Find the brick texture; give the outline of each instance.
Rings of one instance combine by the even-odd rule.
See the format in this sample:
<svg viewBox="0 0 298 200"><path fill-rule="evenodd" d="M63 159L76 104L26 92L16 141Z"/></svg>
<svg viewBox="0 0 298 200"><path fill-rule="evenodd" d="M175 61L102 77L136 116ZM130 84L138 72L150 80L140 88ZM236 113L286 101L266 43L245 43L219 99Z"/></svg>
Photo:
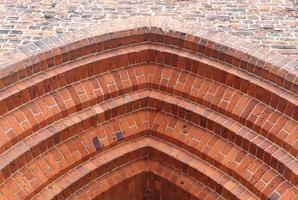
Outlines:
<svg viewBox="0 0 298 200"><path fill-rule="evenodd" d="M202 30L196 26L161 17L135 17L125 21L119 20L103 23L100 30L92 28L73 34L63 34L34 43L35 49L27 45L4 60L0 75L0 199L18 200L23 199L115 199L119 198L140 200L159 199L292 199L298 199L298 81L297 60L279 54L226 33Z"/></svg>
<svg viewBox="0 0 298 200"><path fill-rule="evenodd" d="M79 30L92 26L97 26L104 21L122 18L123 19L134 16L169 16L178 20L220 31L225 32L244 38L248 41L270 48L287 55L298 57L297 29L298 5L296 0L276 0L272 1L256 0L224 0L220 1L216 0L201 1L195 0L166 0L162 1L154 0L133 0L129 1L115 0L84 0L70 1L58 0L54 1L46 0L39 1L19 0L0 1L0 53L4 54L10 50L33 41L67 32Z"/></svg>

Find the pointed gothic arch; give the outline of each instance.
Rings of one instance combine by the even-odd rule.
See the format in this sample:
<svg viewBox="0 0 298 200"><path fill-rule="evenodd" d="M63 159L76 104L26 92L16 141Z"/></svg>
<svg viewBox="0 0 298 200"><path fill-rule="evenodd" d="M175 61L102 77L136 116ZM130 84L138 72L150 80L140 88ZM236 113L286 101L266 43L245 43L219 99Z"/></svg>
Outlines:
<svg viewBox="0 0 298 200"><path fill-rule="evenodd" d="M283 56L265 48L254 45L234 36L193 25L162 17L143 17L118 20L104 23L98 27L48 38L28 45L5 56L6 62L1 63L0 80L0 199L64 199L77 191L62 189L68 187L69 173L87 161L124 143L128 145L143 137L147 140L158 140L173 146L173 152L184 152L195 155L215 171L202 181L215 198L245 199L249 196L253 199L297 199L298 167L298 63L295 59ZM179 162L173 162L172 167L177 168L185 161L181 158ZM123 164L119 161L111 165L111 170L116 169ZM88 185L91 180L82 178L79 184ZM218 173L232 182L217 180ZM61 177L66 177L66 181L57 186ZM48 187L57 184L51 192ZM194 166L189 171L198 170ZM55 192L60 191L57 198ZM171 160L171 153L167 158Z"/></svg>

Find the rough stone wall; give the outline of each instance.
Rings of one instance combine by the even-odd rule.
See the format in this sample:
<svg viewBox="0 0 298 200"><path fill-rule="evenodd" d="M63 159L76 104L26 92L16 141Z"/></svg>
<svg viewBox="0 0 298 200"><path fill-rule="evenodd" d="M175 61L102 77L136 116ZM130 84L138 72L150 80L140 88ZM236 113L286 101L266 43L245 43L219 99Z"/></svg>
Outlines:
<svg viewBox="0 0 298 200"><path fill-rule="evenodd" d="M130 1L126 0L40 0L0 0L0 55L11 49L18 47L31 41L36 41L42 38L60 33L77 29L82 29L87 26L95 26L99 23L106 20L122 18L133 16L149 16L153 15L170 16L182 20L199 24L207 28L213 28L217 30L228 32L264 46L273 48L280 52L280 53L298 57L298 4L296 0L208 0L204 1L184 0L134 0Z"/></svg>

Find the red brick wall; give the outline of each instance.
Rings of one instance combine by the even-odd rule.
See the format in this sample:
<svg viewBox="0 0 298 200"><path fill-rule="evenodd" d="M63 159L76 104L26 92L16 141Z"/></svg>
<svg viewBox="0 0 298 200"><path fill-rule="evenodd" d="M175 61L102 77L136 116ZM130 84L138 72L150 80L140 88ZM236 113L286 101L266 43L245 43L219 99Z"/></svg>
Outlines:
<svg viewBox="0 0 298 200"><path fill-rule="evenodd" d="M95 199L99 199L106 200L113 199L122 200L126 199L137 200L142 200L144 195L143 194L147 186L146 185L146 180L144 174L139 174L132 178L130 178L117 185L111 189L100 195Z"/></svg>
<svg viewBox="0 0 298 200"><path fill-rule="evenodd" d="M152 173L142 173L119 184L101 195L96 197L96 199L108 200L112 199L123 200L166 200L170 199L173 200L183 200L196 199L194 197L180 188L168 181ZM213 193L206 187L199 191L197 191L201 193L200 197L202 200L205 196L210 199L217 197L214 191ZM185 184L184 182L180 182L181 185Z"/></svg>
<svg viewBox="0 0 298 200"><path fill-rule="evenodd" d="M0 72L0 194L2 199L95 199L141 199L145 197L150 199L297 199L298 170L298 86L297 61L249 43L231 35L211 31L198 31L196 26L189 26L174 20L158 18L135 18L126 23L120 20L105 23L100 30L86 30L75 35L67 35L49 39L47 44L40 43L38 51L28 48L10 56L5 67ZM140 176L149 172L150 176ZM148 194L143 194L146 186Z"/></svg>

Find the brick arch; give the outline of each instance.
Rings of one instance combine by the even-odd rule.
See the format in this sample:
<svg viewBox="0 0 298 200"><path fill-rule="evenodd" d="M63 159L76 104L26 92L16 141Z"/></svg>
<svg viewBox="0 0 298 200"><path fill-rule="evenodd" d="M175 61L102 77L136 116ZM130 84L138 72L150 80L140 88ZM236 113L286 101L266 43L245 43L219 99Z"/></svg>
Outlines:
<svg viewBox="0 0 298 200"><path fill-rule="evenodd" d="M47 199L64 198L68 198L72 194L78 193L80 189L86 187L86 183L90 183L103 178L101 175L105 174L116 166L124 166L132 163L141 161L142 163L140 168L135 168L135 173L140 173L146 170L159 175L167 176L166 171L168 167L173 170L174 175L173 179L168 179L171 183L176 184L184 180L187 181L199 181L200 185L204 184L208 189L210 191L216 191L218 197L219 196L223 195L223 198L234 199L241 199L246 197L256 199L256 198L253 194L234 179L227 176L220 170L206 164L206 163L192 155L177 148L173 145L164 142L153 137L141 137L128 143L123 143L114 147L107 151L94 157L86 162L72 169L69 173L62 176L54 182L50 184L36 195L33 199L37 199L45 193ZM189 191L196 198L195 191ZM193 161L188 163L184 160ZM225 185L220 185L220 183L225 183ZM179 178L176 181L174 177ZM172 154L174 150L176 154Z"/></svg>
<svg viewBox="0 0 298 200"><path fill-rule="evenodd" d="M164 115L154 113L150 116L155 116L153 121L151 134L174 143L181 147L194 153L208 162L211 166L213 165L222 169L230 175L238 179L248 188L253 187L252 184L261 183L264 181L269 183L265 190L255 191L259 196L261 192L270 194L273 188L269 185L274 184L279 192L284 189L291 191L295 190L288 181L284 182L283 178L261 162L248 155L239 148L234 148L233 154L229 155L229 147L232 147L233 145L203 130L192 128L190 130L181 128L185 125L190 128L190 124L184 123L178 120L180 124L173 127L170 126L164 133L160 133L163 128L156 130L157 124L162 119L170 125L173 118L168 118ZM94 154L95 150L92 144L92 138L97 135L102 139L104 146L113 146L118 143L113 139L114 132L120 130L116 128L119 123L122 127L132 127L127 129L120 129L126 133L125 138L134 138L143 135L148 131L144 123L149 121L146 117L149 112L143 111L142 112L122 117L122 120L113 120L113 122L109 122L105 125L89 129L85 133L75 136L70 139L65 141L34 159L34 161L29 163L2 184L8 186L8 188L13 188L22 173L25 177L42 172L47 176L41 179L37 179L34 185L30 186L33 193L28 198L37 191L46 186L47 183L51 183L56 178L61 176L64 172L69 170L81 162L87 159ZM242 163L251 163L255 162L254 167L261 174L254 176L244 182L246 176L237 171L244 170L243 165L236 164L246 161ZM218 142L214 143L220 147L212 151L207 151L210 142L211 145L213 140ZM234 167L227 164L232 157ZM135 119L142 119L135 124L130 121ZM171 137L167 134L174 132L176 136ZM222 153L223 161L217 156ZM37 166L43 166L42 170ZM259 180L262 176L267 177ZM231 172L235 170L236 175ZM187 145L188 141L192 145ZM225 168L230 168L227 172ZM105 133L106 137L101 136ZM192 136L196 139L191 140ZM75 153L71 154L72 150ZM244 160L240 157L245 157ZM51 172L53 169L55 173ZM275 177L274 179L269 177ZM130 125L125 124L130 123Z"/></svg>
<svg viewBox="0 0 298 200"><path fill-rule="evenodd" d="M224 199L221 196L209 187L195 180L184 173L160 162L152 160L138 160L127 164L107 175L91 182L86 186L70 196L68 199L78 199L82 198L91 199L107 199L114 198L124 198L125 193L128 193L132 196L141 197L150 199L159 198L164 199L164 193L170 193L172 198L170 199ZM123 190L122 191L123 185L135 183L134 190ZM122 177L115 181L109 186L106 181L108 178L113 177ZM108 185L105 189L101 186ZM118 194L117 189L120 190ZM136 178L138 176L141 178ZM132 194L129 193L133 191ZM137 180L141 179L141 181Z"/></svg>
<svg viewBox="0 0 298 200"><path fill-rule="evenodd" d="M224 198L209 187L201 183L186 175L182 172L164 164L153 160L137 160L122 166L116 170L107 174L106 176L100 177L91 182L87 185L71 195L68 199L72 200L85 198L89 200L92 199L134 199L132 198L140 199L166 199L167 197L171 197L171 199L191 200L198 199L215 199L219 200ZM112 184L107 183L106 179L113 179ZM117 176L117 180L112 178ZM171 180L175 180L174 184ZM128 184L131 187L127 187Z"/></svg>
<svg viewBox="0 0 298 200"><path fill-rule="evenodd" d="M297 130L291 129L287 135L280 134L283 125L287 123L293 126L297 126L297 121L292 119L269 106L238 90L212 80L181 70L175 70L166 66L145 65L141 66L135 66L103 74L78 82L66 85L67 86L51 92L24 104L10 112L3 115L2 126L4 132L13 131L11 139L7 138L3 139L3 144L0 149L1 153L7 148L19 141L18 137L21 138L43 128L51 123L77 111L87 108L87 107L122 94L133 91L146 88L160 90L180 96L196 102L228 116L234 120L238 121L247 127L265 136L273 142L278 144L295 156L296 156L298 151L295 139L284 137ZM26 115L32 117L26 121L26 127L18 126L17 122L24 122ZM118 78L124 78L120 84L115 81ZM249 116L251 112L255 113L255 117ZM38 119L38 113L42 113L40 119ZM275 124L278 119L281 124ZM270 129L276 129L273 134ZM270 122L264 126L263 122ZM154 81L149 77L155 77ZM134 78L134 82L129 81ZM108 87L109 83L113 86ZM81 94L82 99L78 98Z"/></svg>
<svg viewBox="0 0 298 200"><path fill-rule="evenodd" d="M59 147L63 156L67 151L66 144L72 143L84 154L84 149L94 149L90 140L87 146L77 144L76 136L91 130L95 131L99 125L124 117L135 116L130 112L146 112L149 118L141 131L130 137L137 137L141 135L153 135L182 146L189 151L195 152L204 160L236 179L254 194L263 199L274 196L296 195L298 176L298 130L297 61L245 42L233 36L180 23L167 18L150 17L145 19L131 18L127 24L120 20L102 24L102 29L96 29L62 35L31 44L10 55L0 71L0 128L1 136L0 147L1 169L0 178L2 191L6 191L7 184L12 184L23 177L27 167L35 168L42 165L42 161ZM195 139L189 136L187 131L195 129L188 126L176 135L165 132L166 125L158 122L167 122L171 130L175 130L168 116L176 116L174 125L183 123L206 130L210 136L201 136ZM83 161L86 156L77 156L72 164L66 169L50 175L51 181L43 184L44 187ZM230 161L217 157L215 152L209 150L221 144L226 144L226 151L231 157ZM109 136L102 142L117 144L111 136L120 126L115 126ZM32 183L36 187L41 187L37 181ZM17 198L22 199L16 192L12 192ZM124 135L131 135L127 128ZM202 141L206 142L207 146L202 146ZM256 177L263 178L259 183Z"/></svg>

